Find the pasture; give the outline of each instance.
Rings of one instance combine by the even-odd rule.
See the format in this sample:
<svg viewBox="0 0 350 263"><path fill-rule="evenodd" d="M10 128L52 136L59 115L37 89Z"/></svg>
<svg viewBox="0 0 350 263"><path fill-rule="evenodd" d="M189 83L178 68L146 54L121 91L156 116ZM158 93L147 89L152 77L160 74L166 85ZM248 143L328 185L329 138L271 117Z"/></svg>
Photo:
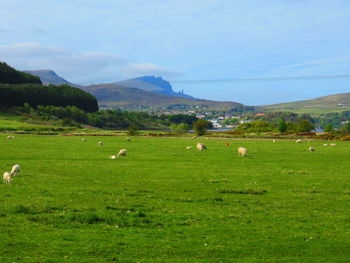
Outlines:
<svg viewBox="0 0 350 263"><path fill-rule="evenodd" d="M3 133L0 138L0 164L1 172L10 170L12 165L19 163L22 168L20 176L13 177L13 185L0 184L0 262L221 262L349 262L350 256L350 143L336 141L337 147L322 147L323 141L303 142L298 144L293 141L250 140L131 137L131 142L127 142L123 136L105 137L86 136L87 141L83 143L80 136L50 136L16 135L14 140L7 140ZM128 155L114 160L108 158L123 148L128 149ZM247 147L248 155L243 158L238 157L237 150L239 146ZM195 149L196 142L206 143L208 149L200 152ZM313 146L316 152L308 152L308 146ZM184 148L189 145L195 146L190 151ZM103 146L97 145L100 140L104 142Z"/></svg>

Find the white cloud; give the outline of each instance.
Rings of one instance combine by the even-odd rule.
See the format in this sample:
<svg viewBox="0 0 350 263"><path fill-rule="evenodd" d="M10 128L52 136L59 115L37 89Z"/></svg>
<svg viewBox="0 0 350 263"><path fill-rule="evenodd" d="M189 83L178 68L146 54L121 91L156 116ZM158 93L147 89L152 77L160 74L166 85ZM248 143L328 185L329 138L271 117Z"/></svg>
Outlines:
<svg viewBox="0 0 350 263"><path fill-rule="evenodd" d="M16 58L25 56L26 57L37 57L49 55L62 55L67 54L67 51L61 48L54 46L45 46L35 43L27 42L23 42L25 43L17 43L9 45L0 45L0 57Z"/></svg>
<svg viewBox="0 0 350 263"><path fill-rule="evenodd" d="M50 69L55 71L63 77L74 83L88 84L106 82L110 82L143 75L154 75L166 77L172 77L179 74L175 72L162 67L156 64L150 63L144 63L132 62L127 59L111 53L103 52L73 52L63 48L55 46L48 46L30 42L26 43L17 43L9 45L0 45L0 60L4 61L16 68L22 70L27 70Z"/></svg>
<svg viewBox="0 0 350 263"><path fill-rule="evenodd" d="M157 73L156 75L162 76L175 77L179 75L180 75L180 73L168 70L158 65L151 63L128 63L124 68L126 72L128 72L133 75L155 75L155 73Z"/></svg>

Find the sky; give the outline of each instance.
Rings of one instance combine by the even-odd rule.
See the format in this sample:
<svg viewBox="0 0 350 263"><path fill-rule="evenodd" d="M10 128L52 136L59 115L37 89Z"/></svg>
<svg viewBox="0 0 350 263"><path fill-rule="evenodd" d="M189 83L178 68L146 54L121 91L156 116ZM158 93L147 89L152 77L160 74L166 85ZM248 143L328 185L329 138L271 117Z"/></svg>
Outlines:
<svg viewBox="0 0 350 263"><path fill-rule="evenodd" d="M173 0L49 0L1 0L0 17L0 60L20 70L30 70L49 69L71 82L84 85L113 82L146 75L156 75L170 81L175 91L182 90L186 93L199 98L226 101L235 101L250 105L260 105L315 98L321 96L350 91L350 78L269 81L265 80L243 81L234 81L238 79L249 79L335 75L350 74L350 0L344 0ZM233 81L205 81L227 79ZM196 82L181 82L185 80L191 80Z"/></svg>

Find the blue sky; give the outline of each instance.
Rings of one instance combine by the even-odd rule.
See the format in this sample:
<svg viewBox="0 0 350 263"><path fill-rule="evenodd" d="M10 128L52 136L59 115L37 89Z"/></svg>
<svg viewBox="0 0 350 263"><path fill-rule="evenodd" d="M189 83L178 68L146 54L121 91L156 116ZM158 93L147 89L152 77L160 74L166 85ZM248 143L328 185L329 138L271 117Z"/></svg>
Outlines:
<svg viewBox="0 0 350 263"><path fill-rule="evenodd" d="M158 75L172 81L180 80L229 79L281 77L350 74L350 0L212 0L102 0L49 0L2 0L0 12L0 59L21 70L52 69L71 82L82 84L107 83L144 75ZM203 83L187 84L172 82L175 91L184 89L186 93L200 98L236 101L251 105L258 105L305 99L342 92L350 92L350 79L333 79L331 80L308 80L247 82Z"/></svg>

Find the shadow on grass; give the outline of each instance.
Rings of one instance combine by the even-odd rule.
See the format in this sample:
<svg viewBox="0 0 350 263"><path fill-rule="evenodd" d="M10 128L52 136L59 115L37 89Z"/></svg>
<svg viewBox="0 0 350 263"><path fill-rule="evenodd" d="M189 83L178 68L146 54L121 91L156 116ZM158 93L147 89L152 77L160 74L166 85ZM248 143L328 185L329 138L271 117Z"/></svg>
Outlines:
<svg viewBox="0 0 350 263"><path fill-rule="evenodd" d="M247 189L243 190L227 189L222 189L218 190L218 193L227 194L244 194L257 195L261 195L267 192L265 191L267 190L259 189Z"/></svg>

